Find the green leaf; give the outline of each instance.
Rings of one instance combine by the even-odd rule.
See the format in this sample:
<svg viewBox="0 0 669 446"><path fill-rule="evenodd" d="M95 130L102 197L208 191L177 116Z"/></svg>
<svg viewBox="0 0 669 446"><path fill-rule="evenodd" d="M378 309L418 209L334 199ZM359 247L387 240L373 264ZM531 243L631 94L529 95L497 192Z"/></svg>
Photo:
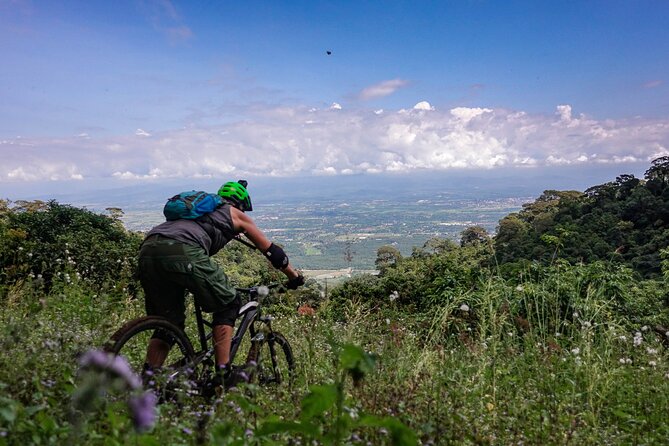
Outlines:
<svg viewBox="0 0 669 446"><path fill-rule="evenodd" d="M336 385L332 384L330 385L324 385L312 386L310 389L310 393L305 396L302 401L302 407L301 418L304 420L308 420L320 415L321 415L334 406L336 402L338 393Z"/></svg>
<svg viewBox="0 0 669 446"><path fill-rule="evenodd" d="M11 424L15 421L17 413L16 411L16 407L13 405L5 405L7 406L0 407L0 418L4 419L6 422Z"/></svg>
<svg viewBox="0 0 669 446"><path fill-rule="evenodd" d="M359 421L360 426L383 428L388 429L392 446L414 446L418 445L418 440L417 436L413 430L395 418L370 416L363 416Z"/></svg>
<svg viewBox="0 0 669 446"><path fill-rule="evenodd" d="M354 381L354 384L358 385L363 378L374 370L376 359L374 355L365 352L361 347L350 344L347 344L343 346L339 356L340 366L351 375Z"/></svg>
<svg viewBox="0 0 669 446"><path fill-rule="evenodd" d="M212 444L223 445L227 444L233 432L233 423L224 423L223 424L219 424L213 427L211 437L212 435Z"/></svg>

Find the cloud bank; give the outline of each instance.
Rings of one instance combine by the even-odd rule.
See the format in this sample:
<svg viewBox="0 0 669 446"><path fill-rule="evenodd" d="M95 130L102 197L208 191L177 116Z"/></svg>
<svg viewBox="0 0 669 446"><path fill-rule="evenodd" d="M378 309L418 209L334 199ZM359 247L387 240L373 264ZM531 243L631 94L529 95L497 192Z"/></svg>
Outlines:
<svg viewBox="0 0 669 446"><path fill-rule="evenodd" d="M553 115L542 115L503 109L461 107L441 110L423 100L411 108L396 110L349 110L337 104L328 108L286 107L259 109L236 122L160 132L142 129L115 137L100 138L90 133L59 139L17 137L0 141L0 182L102 178L139 179L228 177L232 175L261 175L284 176L311 174L331 175L360 173L405 172L421 169L447 170L456 168L491 169L499 167L580 165L587 164L647 162L659 156L669 155L669 120L653 120L638 118L619 120L597 120L583 115L575 116L570 105L558 105Z"/></svg>

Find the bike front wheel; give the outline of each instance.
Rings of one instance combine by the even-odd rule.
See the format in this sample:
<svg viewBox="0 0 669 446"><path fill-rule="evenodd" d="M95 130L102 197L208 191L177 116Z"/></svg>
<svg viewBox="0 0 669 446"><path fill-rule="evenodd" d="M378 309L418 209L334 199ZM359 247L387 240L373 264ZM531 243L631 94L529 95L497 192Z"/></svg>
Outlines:
<svg viewBox="0 0 669 446"><path fill-rule="evenodd" d="M249 361L255 361L255 370L250 379L260 385L286 385L291 386L294 380L295 364L292 348L286 338L280 332L272 332L265 335L264 339L259 341L255 341L249 353Z"/></svg>
<svg viewBox="0 0 669 446"><path fill-rule="evenodd" d="M164 318L151 316L136 319L127 323L116 332L112 336L105 346L105 351L125 357L133 371L141 377L145 387L153 389L162 401L174 401L198 392L201 370L198 372L198 359L191 343L185 333L181 329ZM144 367L149 341L156 334L172 346L164 365L160 369L149 371Z"/></svg>

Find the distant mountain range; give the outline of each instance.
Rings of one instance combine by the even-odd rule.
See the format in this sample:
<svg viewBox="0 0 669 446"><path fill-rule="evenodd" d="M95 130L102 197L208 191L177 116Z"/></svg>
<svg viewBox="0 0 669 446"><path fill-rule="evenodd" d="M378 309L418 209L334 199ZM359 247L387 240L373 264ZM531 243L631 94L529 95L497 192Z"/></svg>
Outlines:
<svg viewBox="0 0 669 446"><path fill-rule="evenodd" d="M494 199L510 197L536 197L547 189L565 190L569 189L582 190L591 186L613 180L618 174L629 173L641 177L648 166L644 164L626 165L567 166L549 169L512 169L433 171L428 170L394 174L284 177L253 177L247 178L254 203L301 202L318 202L325 199L339 199L343 201L379 199L411 200L417 197L424 198L440 194L463 199ZM127 182L119 180L86 180L65 182L17 183L0 183L0 197L12 200L54 199L59 202L101 211L108 207L117 207L127 210L161 209L166 199L183 190L198 189L214 191L225 181L238 179L235 174L220 180L196 179L147 180L140 182Z"/></svg>

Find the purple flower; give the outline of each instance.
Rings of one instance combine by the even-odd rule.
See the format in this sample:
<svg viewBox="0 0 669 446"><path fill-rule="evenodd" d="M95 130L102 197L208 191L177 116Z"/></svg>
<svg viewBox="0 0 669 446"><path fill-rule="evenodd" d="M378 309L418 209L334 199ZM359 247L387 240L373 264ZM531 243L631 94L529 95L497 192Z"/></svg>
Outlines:
<svg viewBox="0 0 669 446"><path fill-rule="evenodd" d="M99 350L90 350L81 357L80 362L81 368L93 368L109 372L118 376L124 380L131 389L138 389L142 387L141 379L133 372L125 358L118 356Z"/></svg>
<svg viewBox="0 0 669 446"><path fill-rule="evenodd" d="M150 429L154 424L156 420L156 411L157 397L153 392L149 391L141 395L130 398L128 403L135 428L139 431L145 431Z"/></svg>

